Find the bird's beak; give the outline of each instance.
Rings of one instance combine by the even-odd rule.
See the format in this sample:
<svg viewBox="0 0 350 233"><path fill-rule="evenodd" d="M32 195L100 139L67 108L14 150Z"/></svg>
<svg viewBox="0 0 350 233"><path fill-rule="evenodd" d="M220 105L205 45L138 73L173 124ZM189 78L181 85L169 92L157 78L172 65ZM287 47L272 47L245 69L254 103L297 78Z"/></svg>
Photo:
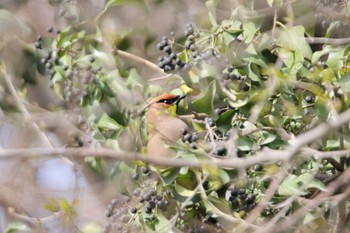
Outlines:
<svg viewBox="0 0 350 233"><path fill-rule="evenodd" d="M178 105L179 102L187 96L184 94L182 95L178 95L176 96L176 100L175 104Z"/></svg>

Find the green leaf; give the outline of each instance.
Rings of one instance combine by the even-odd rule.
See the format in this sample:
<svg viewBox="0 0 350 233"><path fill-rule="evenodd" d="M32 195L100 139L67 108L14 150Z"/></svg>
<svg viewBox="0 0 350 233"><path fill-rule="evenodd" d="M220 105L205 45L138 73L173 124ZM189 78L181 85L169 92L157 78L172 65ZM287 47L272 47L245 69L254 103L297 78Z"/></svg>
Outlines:
<svg viewBox="0 0 350 233"><path fill-rule="evenodd" d="M337 84L346 92L350 92L350 73L346 73L348 74L345 74L342 78L337 81Z"/></svg>
<svg viewBox="0 0 350 233"><path fill-rule="evenodd" d="M292 51L296 51L297 52L303 56L308 58L311 59L312 55L312 51L304 36L304 34L305 30L303 26L296 26L283 31L277 41L277 44Z"/></svg>
<svg viewBox="0 0 350 233"><path fill-rule="evenodd" d="M223 39L226 46L229 46L231 42L235 40L236 36L235 36L230 33L224 31L222 34Z"/></svg>
<svg viewBox="0 0 350 233"><path fill-rule="evenodd" d="M103 176L104 175L103 170L102 162L101 158L90 157L86 157L84 160L91 169L97 174L101 176Z"/></svg>
<svg viewBox="0 0 350 233"><path fill-rule="evenodd" d="M179 170L180 169L171 167L166 169L165 169L161 171L161 179L164 186L167 186L173 183L176 179L179 174Z"/></svg>
<svg viewBox="0 0 350 233"><path fill-rule="evenodd" d="M144 1L142 0L109 0L106 5L105 7L106 9L110 7L120 6L130 4L144 4Z"/></svg>
<svg viewBox="0 0 350 233"><path fill-rule="evenodd" d="M49 201L50 202L48 202L44 204L44 208L52 212L56 212L60 210L60 208L56 201L52 196Z"/></svg>
<svg viewBox="0 0 350 233"><path fill-rule="evenodd" d="M304 195L308 193L300 189L301 188L297 181L297 176L292 174L291 174L287 176L280 185L278 189L278 194L281 195L285 196L298 195Z"/></svg>
<svg viewBox="0 0 350 233"><path fill-rule="evenodd" d="M277 137L276 135L269 133L265 131L264 130L261 134L261 138L259 138L258 144L261 145L265 145L270 143L274 141Z"/></svg>
<svg viewBox="0 0 350 233"><path fill-rule="evenodd" d="M214 111L214 99L216 92L216 82L214 79L209 85L205 92L204 96L203 96L192 102L193 106L195 107L197 111L201 112L206 113L209 115L212 115Z"/></svg>
<svg viewBox="0 0 350 233"><path fill-rule="evenodd" d="M217 128L222 132L224 133L230 130L232 126L231 123L231 121L235 113L233 110L229 109L220 115L218 119L216 121Z"/></svg>
<svg viewBox="0 0 350 233"><path fill-rule="evenodd" d="M205 1L207 2L205 3L209 12L209 20L212 26L215 27L218 25L216 19L216 9L218 2L218 0L207 0L209 1Z"/></svg>
<svg viewBox="0 0 350 233"><path fill-rule="evenodd" d="M250 80L257 82L261 81L260 78L260 71L257 65L251 62L250 62L248 66L248 76Z"/></svg>
<svg viewBox="0 0 350 233"><path fill-rule="evenodd" d="M314 105L316 116L321 120L326 121L328 118L329 114L328 110L326 106L326 101L321 97L320 97L316 99L315 106Z"/></svg>
<svg viewBox="0 0 350 233"><path fill-rule="evenodd" d="M344 56L344 49L340 49L342 50L337 50L329 52L328 58L327 61L327 66L332 69L337 70L339 70L344 64L344 60L343 62Z"/></svg>
<svg viewBox="0 0 350 233"><path fill-rule="evenodd" d="M242 37L243 35L243 41L244 39L245 43L250 43L254 39L255 35L259 28L260 27L256 26L253 22L247 22L243 24L243 32Z"/></svg>
<svg viewBox="0 0 350 233"><path fill-rule="evenodd" d="M251 140L247 137L243 136L239 136L236 140L235 143L237 148L242 151L249 151L253 149L254 148L254 144L252 140Z"/></svg>
<svg viewBox="0 0 350 233"><path fill-rule="evenodd" d="M287 72L292 75L296 74L303 66L304 61L304 57L299 53L296 51L293 52L289 51L286 50L282 48L283 49L279 49L280 55L284 58L282 58L287 67L285 68L286 72Z"/></svg>
<svg viewBox="0 0 350 233"><path fill-rule="evenodd" d="M32 232L32 230L26 225L24 223L15 221L16 222L9 222L5 231L5 233L9 233L24 232Z"/></svg>
<svg viewBox="0 0 350 233"><path fill-rule="evenodd" d="M339 51L339 47L335 47L330 45L327 45L323 47L321 51L317 51L313 53L311 62L314 64L318 62L322 56L323 56L330 53L331 52L335 51Z"/></svg>
<svg viewBox="0 0 350 233"><path fill-rule="evenodd" d="M305 195L309 192L306 191L311 188L316 188L322 191L326 191L326 185L324 184L320 181L316 179L315 179L313 175L309 173L305 173L299 176L298 176L291 174L287 177L284 180L281 184L278 189L278 193L281 195L287 196L294 195Z"/></svg>
<svg viewBox="0 0 350 233"><path fill-rule="evenodd" d="M175 189L178 194L183 197L191 197L195 195L195 191L188 189L184 187L183 186L176 183L175 184Z"/></svg>
<svg viewBox="0 0 350 233"><path fill-rule="evenodd" d="M103 114L100 118L96 124L97 127L104 130L121 130L123 127L119 124L113 119L109 117L106 113L103 113Z"/></svg>

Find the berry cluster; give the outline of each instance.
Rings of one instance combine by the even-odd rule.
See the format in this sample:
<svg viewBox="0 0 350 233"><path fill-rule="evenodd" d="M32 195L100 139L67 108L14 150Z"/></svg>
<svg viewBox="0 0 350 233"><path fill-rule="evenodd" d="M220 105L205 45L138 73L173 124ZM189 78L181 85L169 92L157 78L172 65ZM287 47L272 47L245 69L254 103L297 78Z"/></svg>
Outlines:
<svg viewBox="0 0 350 233"><path fill-rule="evenodd" d="M183 232L200 233L208 233L215 232L220 233L224 231L220 223L215 219L209 216L206 212L201 206L200 202L195 201L193 204L186 206L186 208L179 210L177 219L176 220L176 227ZM193 216L197 216L194 219Z"/></svg>
<svg viewBox="0 0 350 233"><path fill-rule="evenodd" d="M38 49L42 49L42 36L40 35L38 35L36 41L34 43L34 47Z"/></svg>
<svg viewBox="0 0 350 233"><path fill-rule="evenodd" d="M61 85L62 92L65 103L79 104L81 100L86 94L86 90L89 85L97 82L97 77L102 69L101 66L94 65L96 58L90 55L87 59L89 64L83 64L79 65L75 64L74 66L70 67L60 60L58 56L58 52L59 48L55 49L49 48L44 52L40 62L45 68L45 74L48 75L51 80L50 85L52 88L54 83L56 83ZM43 40L41 36L38 37L34 44L36 48L41 49L43 48ZM58 70L63 79L56 79L52 80L55 76ZM53 33L54 29L53 27L49 27L48 32ZM56 33L60 33L60 29L56 29Z"/></svg>
<svg viewBox="0 0 350 233"><path fill-rule="evenodd" d="M45 67L45 73L52 79L54 76L56 72L54 68L54 66L58 63L58 59L56 55L50 47L45 54L44 52L44 54L40 61Z"/></svg>
<svg viewBox="0 0 350 233"><path fill-rule="evenodd" d="M175 52L173 52L172 45L170 41L167 37L163 37L161 41L157 45L158 48L166 53L166 55L159 58L158 66L166 72L175 71L185 67L186 63L181 60Z"/></svg>
<svg viewBox="0 0 350 233"><path fill-rule="evenodd" d="M183 134L182 141L187 144L189 144L191 149L195 150L198 149L197 143L196 142L199 138L197 134L195 133L190 133L186 131L188 130L183 130L182 133Z"/></svg>
<svg viewBox="0 0 350 233"><path fill-rule="evenodd" d="M149 179L142 182L139 187L135 189L133 193L135 200L137 200L137 204L129 209L129 210L132 215L139 214L145 214L145 219L149 221L150 223L156 220L157 215L158 211L166 211L170 204L170 191L158 192L157 190L155 181Z"/></svg>
<svg viewBox="0 0 350 233"><path fill-rule="evenodd" d="M239 84L239 90L245 92L249 91L250 87L247 83L246 80L247 79L246 76L240 74L237 69L236 69L231 65L227 67L226 71L223 72L222 79L224 80L228 80L237 81Z"/></svg>
<svg viewBox="0 0 350 233"><path fill-rule="evenodd" d="M235 189L231 191L230 195L229 200L231 203L233 210L236 212L244 211L243 215L255 207L256 203L256 197L253 193L249 193L249 195L244 188L238 188L240 189Z"/></svg>
<svg viewBox="0 0 350 233"><path fill-rule="evenodd" d="M199 37L200 36L198 32L196 32L192 24L188 24L186 25L185 34L186 38L185 47L186 49L191 51L192 52L196 52L197 48L195 44L195 39Z"/></svg>
<svg viewBox="0 0 350 233"><path fill-rule="evenodd" d="M128 213L129 209L128 208L131 202L129 198L118 198L114 199L113 199L107 207L105 214L110 220L104 227L103 233L121 232L130 233L128 232L133 232L131 228L128 224L129 220L130 221L131 217Z"/></svg>

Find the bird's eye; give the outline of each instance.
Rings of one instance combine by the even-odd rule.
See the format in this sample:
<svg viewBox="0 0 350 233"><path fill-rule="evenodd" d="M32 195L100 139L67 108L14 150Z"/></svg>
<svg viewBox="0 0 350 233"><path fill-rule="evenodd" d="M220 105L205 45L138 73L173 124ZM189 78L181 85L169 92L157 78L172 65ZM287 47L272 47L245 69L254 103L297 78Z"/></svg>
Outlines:
<svg viewBox="0 0 350 233"><path fill-rule="evenodd" d="M163 100L159 100L158 103L171 104L175 103L174 102L174 100L168 99L161 99Z"/></svg>

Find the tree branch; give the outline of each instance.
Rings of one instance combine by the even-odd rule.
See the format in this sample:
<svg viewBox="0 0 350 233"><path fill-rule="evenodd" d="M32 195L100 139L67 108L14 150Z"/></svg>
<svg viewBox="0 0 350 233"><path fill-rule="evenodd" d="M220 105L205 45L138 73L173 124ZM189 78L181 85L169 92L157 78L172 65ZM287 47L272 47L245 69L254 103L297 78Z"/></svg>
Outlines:
<svg viewBox="0 0 350 233"><path fill-rule="evenodd" d="M350 43L350 37L344 38L335 38L317 37L307 37L306 40L309 44L323 44L340 45L345 45Z"/></svg>

